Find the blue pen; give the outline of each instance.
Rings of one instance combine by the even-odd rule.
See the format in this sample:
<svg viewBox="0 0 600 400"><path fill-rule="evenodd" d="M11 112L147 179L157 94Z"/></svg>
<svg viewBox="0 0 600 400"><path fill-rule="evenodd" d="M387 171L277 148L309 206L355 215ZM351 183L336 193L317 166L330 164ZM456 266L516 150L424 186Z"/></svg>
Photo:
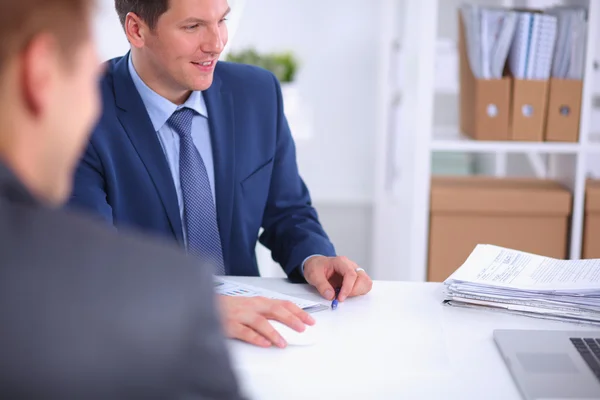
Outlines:
<svg viewBox="0 0 600 400"><path fill-rule="evenodd" d="M337 308L338 304L338 298L337 300L340 290L340 288L336 288L335 291L335 295L331 306L333 311L334 310Z"/></svg>

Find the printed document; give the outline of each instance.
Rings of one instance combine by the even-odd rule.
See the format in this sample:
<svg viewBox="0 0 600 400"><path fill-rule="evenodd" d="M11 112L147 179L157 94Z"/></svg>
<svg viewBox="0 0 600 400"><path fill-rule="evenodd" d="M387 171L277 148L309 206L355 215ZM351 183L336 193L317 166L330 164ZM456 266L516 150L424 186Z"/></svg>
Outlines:
<svg viewBox="0 0 600 400"><path fill-rule="evenodd" d="M217 294L232 296L239 296L252 297L259 296L279 300L284 300L292 302L305 311L310 312L315 312L324 310L330 308L323 304L283 294L278 292L272 291L249 285L246 285L219 277L215 277L215 287Z"/></svg>
<svg viewBox="0 0 600 400"><path fill-rule="evenodd" d="M555 291L560 290L573 290L578 291L590 289L600 290L600 259L584 260L560 260L541 256L491 245L478 245L465 262L449 279L454 280L507 288L545 290Z"/></svg>

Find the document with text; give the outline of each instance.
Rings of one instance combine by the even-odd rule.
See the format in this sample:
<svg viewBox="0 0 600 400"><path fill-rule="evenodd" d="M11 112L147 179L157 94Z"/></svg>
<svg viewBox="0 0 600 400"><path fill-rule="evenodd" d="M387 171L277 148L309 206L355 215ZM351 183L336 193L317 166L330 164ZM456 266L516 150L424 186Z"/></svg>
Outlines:
<svg viewBox="0 0 600 400"><path fill-rule="evenodd" d="M502 310L517 314L582 323L600 324L600 259L576 260L561 260L492 245L478 245L463 264L444 282L446 297L444 301L447 305L475 308Z"/></svg>
<svg viewBox="0 0 600 400"><path fill-rule="evenodd" d="M465 262L449 279L456 281L507 288L528 289L539 291L578 291L585 290L600 291L600 259L580 260L560 260L496 246L490 245L478 245Z"/></svg>
<svg viewBox="0 0 600 400"><path fill-rule="evenodd" d="M273 299L290 301L305 311L310 312L315 312L324 310L330 308L323 304L284 294L249 285L243 284L226 279L225 278L215 277L215 287L217 294L232 296L238 296L253 297L258 296Z"/></svg>

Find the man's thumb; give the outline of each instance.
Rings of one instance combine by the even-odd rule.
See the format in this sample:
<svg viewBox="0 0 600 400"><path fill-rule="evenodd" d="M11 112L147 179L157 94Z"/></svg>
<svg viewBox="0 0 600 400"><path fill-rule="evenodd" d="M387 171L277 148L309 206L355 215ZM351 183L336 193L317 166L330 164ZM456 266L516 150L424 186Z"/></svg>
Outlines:
<svg viewBox="0 0 600 400"><path fill-rule="evenodd" d="M335 293L333 288L326 278L322 277L318 281L315 286L319 292L325 299L329 300L333 300Z"/></svg>

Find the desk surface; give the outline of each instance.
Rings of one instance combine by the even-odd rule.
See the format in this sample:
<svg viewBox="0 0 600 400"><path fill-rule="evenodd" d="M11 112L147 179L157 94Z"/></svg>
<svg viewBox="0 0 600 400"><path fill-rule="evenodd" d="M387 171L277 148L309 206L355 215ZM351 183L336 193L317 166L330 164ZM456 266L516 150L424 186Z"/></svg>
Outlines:
<svg viewBox="0 0 600 400"><path fill-rule="evenodd" d="M540 329L590 329L584 326L516 316L490 311L451 308L441 304L443 297L441 284L393 282L377 281L368 296L347 300L335 311L327 310L313 314L319 334L319 341L313 346L261 349L236 341L230 341L233 361L243 388L250 398L258 400L305 399L443 399L447 400L488 399L508 400L521 398L493 342L491 330L499 328ZM313 300L321 301L317 293L306 285L292 285L281 279L242 278L236 277L237 281Z"/></svg>

